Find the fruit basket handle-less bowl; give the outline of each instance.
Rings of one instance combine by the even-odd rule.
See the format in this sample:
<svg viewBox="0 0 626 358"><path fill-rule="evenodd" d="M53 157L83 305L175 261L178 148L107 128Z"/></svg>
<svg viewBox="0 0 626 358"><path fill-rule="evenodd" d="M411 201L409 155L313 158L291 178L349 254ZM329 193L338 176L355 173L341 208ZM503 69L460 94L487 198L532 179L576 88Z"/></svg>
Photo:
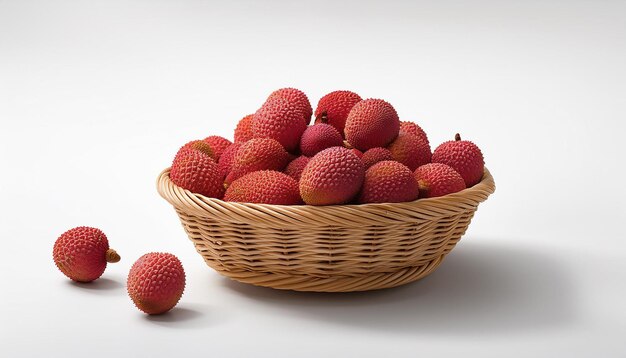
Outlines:
<svg viewBox="0 0 626 358"><path fill-rule="evenodd" d="M168 168L160 174L157 184L160 195L173 205L187 234L206 263L221 274L237 281L279 289L303 291L340 292L374 290L402 285L422 278L433 272L464 234L477 208L495 189L494 179L486 168L481 182L460 192L436 198L421 199L404 203L323 206L288 206L226 202L193 193L172 184Z"/></svg>

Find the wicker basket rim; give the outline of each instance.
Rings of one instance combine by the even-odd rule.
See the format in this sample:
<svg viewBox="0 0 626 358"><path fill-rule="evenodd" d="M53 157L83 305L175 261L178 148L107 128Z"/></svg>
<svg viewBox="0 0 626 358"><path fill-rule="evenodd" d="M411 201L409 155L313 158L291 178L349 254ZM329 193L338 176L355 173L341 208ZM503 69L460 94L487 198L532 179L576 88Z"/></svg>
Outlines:
<svg viewBox="0 0 626 358"><path fill-rule="evenodd" d="M421 198L411 202L354 204L320 206L304 205L282 205L247 203L227 202L220 199L207 197L182 188L173 183L169 176L170 166L161 172L157 179L157 190L162 197L175 207L181 207L180 203L184 203L183 207L189 209L190 201L199 204L197 208L201 211L202 204L218 207L228 207L233 210L258 210L264 212L277 210L283 213L293 211L300 214L304 210L313 213L321 210L328 214L330 210L372 210L376 211L390 209L404 209L408 210L423 209L436 209L471 198L477 204L486 200L489 195L495 192L495 184L493 176L486 167L483 176L480 182L473 186L456 193L449 194L441 197L429 198Z"/></svg>

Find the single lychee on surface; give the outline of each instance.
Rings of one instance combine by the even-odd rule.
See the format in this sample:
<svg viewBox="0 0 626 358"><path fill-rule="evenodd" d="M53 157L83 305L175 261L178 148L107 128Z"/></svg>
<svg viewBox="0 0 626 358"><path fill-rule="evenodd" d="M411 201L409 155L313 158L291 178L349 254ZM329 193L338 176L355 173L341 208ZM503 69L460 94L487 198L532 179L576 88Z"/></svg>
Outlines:
<svg viewBox="0 0 626 358"><path fill-rule="evenodd" d="M327 148L344 145L342 136L335 127L327 124L320 123L308 127L302 134L300 145L300 150L303 155L310 157Z"/></svg>
<svg viewBox="0 0 626 358"><path fill-rule="evenodd" d="M237 150L234 156L230 172L226 177L225 182L228 185L237 179L248 173L261 170L270 170L281 171L286 167L290 160L290 156L280 144L275 140L267 138L256 138L242 144Z"/></svg>
<svg viewBox="0 0 626 358"><path fill-rule="evenodd" d="M418 167L427 163L431 162L431 151L428 142L410 133L404 132L400 132L396 139L386 148L391 152L393 159L407 166L410 170L414 171Z"/></svg>
<svg viewBox="0 0 626 358"><path fill-rule="evenodd" d="M225 138L220 136L213 135L206 138L203 140L209 144L213 152L213 159L217 162L223 153L232 143L232 142Z"/></svg>
<svg viewBox="0 0 626 358"><path fill-rule="evenodd" d="M150 315L165 313L174 307L179 301L184 291L185 285L185 273L181 262L175 255L168 253L149 253L142 256L133 264L128 275L127 282L127 287L128 293L133 302L138 309Z"/></svg>
<svg viewBox="0 0 626 358"><path fill-rule="evenodd" d="M373 165L379 162L387 160L394 160L391 152L387 148L375 147L377 148L372 148L368 150L362 155L361 159L364 165L365 169L367 169Z"/></svg>
<svg viewBox="0 0 626 358"><path fill-rule="evenodd" d="M170 178L174 184L195 193L214 198L222 198L224 191L222 176L220 175L217 163L210 157L202 152L194 151L188 151L176 156L172 164L170 172Z"/></svg>
<svg viewBox="0 0 626 358"><path fill-rule="evenodd" d="M409 202L417 199L419 194L418 185L413 172L406 166L396 161L382 161L376 163L366 170L364 182L358 197L358 203L362 204L369 203L388 203Z"/></svg>
<svg viewBox="0 0 626 358"><path fill-rule="evenodd" d="M298 181L300 180L303 170L310 160L310 158L305 156L299 156L288 164L284 171L284 173L288 175Z"/></svg>
<svg viewBox="0 0 626 358"><path fill-rule="evenodd" d="M464 180L468 188L480 182L483 176L484 170L484 159L481 151L477 145L470 141L462 140L459 134L457 133L454 140L445 142L438 146L433 153L432 158L432 162L437 163L442 163L448 165L458 172Z"/></svg>
<svg viewBox="0 0 626 358"><path fill-rule="evenodd" d="M400 131L410 133L420 138L424 141L430 145L429 142L427 135L423 129L417 124L413 122L409 121L401 121L400 124Z"/></svg>
<svg viewBox="0 0 626 358"><path fill-rule="evenodd" d="M440 163L430 163L421 166L416 169L414 174L419 186L420 197L429 198L442 196L460 191L466 188L465 183L461 175L448 165Z"/></svg>
<svg viewBox="0 0 626 358"><path fill-rule="evenodd" d="M360 158L349 149L342 147L331 147L320 152L313 157L306 166L303 171L300 180L300 193L306 204L313 205L327 205L344 204L349 202L358 194L364 179L365 171Z"/></svg>
<svg viewBox="0 0 626 358"><path fill-rule="evenodd" d="M399 132L400 122L396 110L386 101L379 99L367 99L359 102L351 109L347 118L344 131L346 140L354 147L362 151L377 147L385 147L397 138Z"/></svg>
<svg viewBox="0 0 626 358"><path fill-rule="evenodd" d="M337 129L339 133L343 136L346 121L350 110L363 99L357 94L353 92L344 90L330 92L323 96L319 101L315 111L315 123L323 123L331 125Z"/></svg>
<svg viewBox="0 0 626 358"><path fill-rule="evenodd" d="M247 203L271 204L276 205L299 205L303 203L300 196L298 183L296 180L284 173L275 171L266 170L252 172L245 175L234 181L227 189L224 197L224 201Z"/></svg>
<svg viewBox="0 0 626 358"><path fill-rule="evenodd" d="M245 142L253 138L252 127L252 120L255 114L251 114L242 118L238 123L234 131L234 142L236 143L241 142Z"/></svg>
<svg viewBox="0 0 626 358"><path fill-rule="evenodd" d="M107 263L114 263L119 261L120 257L114 250L109 248L109 244L106 235L100 230L96 228L82 226L71 229L63 233L56 241L53 248L53 258L56 265L62 273L74 281L83 282L90 282L100 277L106 269Z"/></svg>
<svg viewBox="0 0 626 358"><path fill-rule="evenodd" d="M287 101L300 111L302 117L305 125L307 125L310 123L312 114L312 108L309 100L305 93L300 90L293 88L283 88L273 91L268 97L266 101L267 102L271 101L277 98L283 99Z"/></svg>
<svg viewBox="0 0 626 358"><path fill-rule="evenodd" d="M307 126L302 118L302 113L300 109L281 97L276 97L264 103L262 107L255 113L252 122L252 130L254 138L269 138L277 141L289 152L295 152L299 147L301 137Z"/></svg>

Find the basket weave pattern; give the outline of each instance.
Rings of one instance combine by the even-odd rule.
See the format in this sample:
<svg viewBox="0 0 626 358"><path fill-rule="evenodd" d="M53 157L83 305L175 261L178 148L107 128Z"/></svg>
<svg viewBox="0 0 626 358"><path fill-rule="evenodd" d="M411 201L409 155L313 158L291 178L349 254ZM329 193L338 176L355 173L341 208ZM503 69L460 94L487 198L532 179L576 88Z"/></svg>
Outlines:
<svg viewBox="0 0 626 358"><path fill-rule="evenodd" d="M242 282L281 289L334 292L360 291L393 287L417 280L433 272L464 234L480 202L484 201L495 189L494 179L486 169L481 183L460 192L437 198L423 199L406 203L326 206L285 206L226 202L192 193L173 184L166 168L159 177L157 184L160 195L174 206L187 234L206 263L223 275Z"/></svg>

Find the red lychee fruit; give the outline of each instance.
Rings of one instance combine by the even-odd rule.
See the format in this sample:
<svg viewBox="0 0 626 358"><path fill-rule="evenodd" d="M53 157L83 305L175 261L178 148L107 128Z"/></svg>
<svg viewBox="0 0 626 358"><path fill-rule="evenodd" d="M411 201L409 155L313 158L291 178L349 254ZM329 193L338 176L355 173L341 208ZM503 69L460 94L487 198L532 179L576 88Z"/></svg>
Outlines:
<svg viewBox="0 0 626 358"><path fill-rule="evenodd" d="M203 140L208 143L213 152L213 159L217 162L223 153L232 143L227 139L220 136L209 136Z"/></svg>
<svg viewBox="0 0 626 358"><path fill-rule="evenodd" d="M315 123L326 123L336 128L343 137L343 135L346 121L350 110L363 99L356 93L349 91L342 90L340 91L335 91L327 94L320 99L315 111Z"/></svg>
<svg viewBox="0 0 626 358"><path fill-rule="evenodd" d="M418 184L412 171L406 166L396 161L381 161L370 167L365 173L365 179L357 201L362 204L367 203L385 203L408 202L417 199L419 193Z"/></svg>
<svg viewBox="0 0 626 358"><path fill-rule="evenodd" d="M128 293L133 302L138 309L148 314L152 315L165 313L174 307L179 301L184 291L185 285L185 273L182 264L178 258L172 254L168 253L149 253L140 257L133 265L130 270L127 281L127 287Z"/></svg>
<svg viewBox="0 0 626 358"><path fill-rule="evenodd" d="M106 235L100 229L89 227L76 227L65 232L56 240L53 250L53 258L56 265L62 273L74 281L83 282L90 282L100 277L105 270L108 262L112 263L120 261L120 257L114 250L110 249Z"/></svg>
<svg viewBox="0 0 626 358"><path fill-rule="evenodd" d="M407 121L401 121L400 124L400 131L410 133L420 138L424 141L430 145L429 142L427 135L423 129L420 126L413 122Z"/></svg>
<svg viewBox="0 0 626 358"><path fill-rule="evenodd" d="M304 121L304 124L307 125L310 123L312 114L312 108L309 100L305 93L297 89L293 88L283 88L272 92L266 101L267 102L271 101L277 98L281 98L286 100L299 110Z"/></svg>
<svg viewBox="0 0 626 358"><path fill-rule="evenodd" d="M255 114L251 114L242 118L238 123L235 129L234 134L234 142L236 143L241 142L245 142L253 138L252 125L252 120Z"/></svg>
<svg viewBox="0 0 626 358"><path fill-rule="evenodd" d="M295 179L297 181L299 181L305 166L307 165L311 158L304 156L300 156L290 162L285 169L284 173Z"/></svg>
<svg viewBox="0 0 626 358"><path fill-rule="evenodd" d="M397 138L400 125L398 116L394 108L386 101L379 99L367 99L357 103L350 111L347 119L344 131L346 140L354 147L362 151L377 147L385 147Z"/></svg>
<svg viewBox="0 0 626 358"><path fill-rule="evenodd" d="M218 171L222 178L225 178L231 170L234 159L235 154L238 149L244 142L235 142L227 148L222 154L219 160L218 165Z"/></svg>
<svg viewBox="0 0 626 358"><path fill-rule="evenodd" d="M299 147L301 137L307 126L302 119L302 115L301 110L286 100L280 97L275 97L264 104L255 114L252 120L252 127L254 138L269 138L274 139L280 143L287 151L292 152L296 151Z"/></svg>
<svg viewBox="0 0 626 358"><path fill-rule="evenodd" d="M304 169L300 181L300 194L306 204L313 205L325 205L344 204L349 202L358 194L364 179L365 170L361 161L352 151L343 147L331 147L320 152L311 159Z"/></svg>
<svg viewBox="0 0 626 358"><path fill-rule="evenodd" d="M230 173L226 176L225 183L228 185L237 179L248 173L261 170L270 170L281 171L286 167L290 160L290 156L280 144L275 140L267 138L255 138L241 145L235 154Z"/></svg>
<svg viewBox="0 0 626 358"><path fill-rule="evenodd" d="M350 149L352 153L354 153L357 157L362 158L364 154L364 153L359 150L355 148L352 148Z"/></svg>
<svg viewBox="0 0 626 358"><path fill-rule="evenodd" d="M484 170L484 159L481 151L477 145L470 141L462 140L459 134L456 134L454 141L445 142L438 146L435 150L432 157L433 162L446 164L450 166L460 174L468 188L480 182L483 176Z"/></svg>
<svg viewBox="0 0 626 358"><path fill-rule="evenodd" d="M324 149L336 146L343 146L343 139L340 133L331 125L320 123L307 128L302 135L300 145L301 153L306 156L311 157Z"/></svg>
<svg viewBox="0 0 626 358"><path fill-rule="evenodd" d="M174 184L189 191L209 197L218 198L222 198L224 191L222 179L218 169L218 166L212 158L202 152L194 151L189 151L176 156L172 164L170 172L170 178Z"/></svg>
<svg viewBox="0 0 626 358"><path fill-rule="evenodd" d="M465 182L459 173L449 166L441 163L430 163L421 166L416 169L414 173L419 186L420 196L426 198L442 196L460 191L466 188Z"/></svg>
<svg viewBox="0 0 626 358"><path fill-rule="evenodd" d="M299 205L303 203L299 192L298 182L287 174L275 171L264 170L249 173L234 181L228 188L225 194L224 200L233 202L252 203L280 205Z"/></svg>
<svg viewBox="0 0 626 358"><path fill-rule="evenodd" d="M393 160L392 154L387 148L375 147L377 148L372 148L368 150L362 155L361 159L364 165L365 169L367 169L373 165L379 162L387 160Z"/></svg>
<svg viewBox="0 0 626 358"><path fill-rule="evenodd" d="M398 137L386 148L392 153L393 159L409 167L412 171L424 164L431 162L431 152L430 147L427 142L412 134L405 132L400 132Z"/></svg>

